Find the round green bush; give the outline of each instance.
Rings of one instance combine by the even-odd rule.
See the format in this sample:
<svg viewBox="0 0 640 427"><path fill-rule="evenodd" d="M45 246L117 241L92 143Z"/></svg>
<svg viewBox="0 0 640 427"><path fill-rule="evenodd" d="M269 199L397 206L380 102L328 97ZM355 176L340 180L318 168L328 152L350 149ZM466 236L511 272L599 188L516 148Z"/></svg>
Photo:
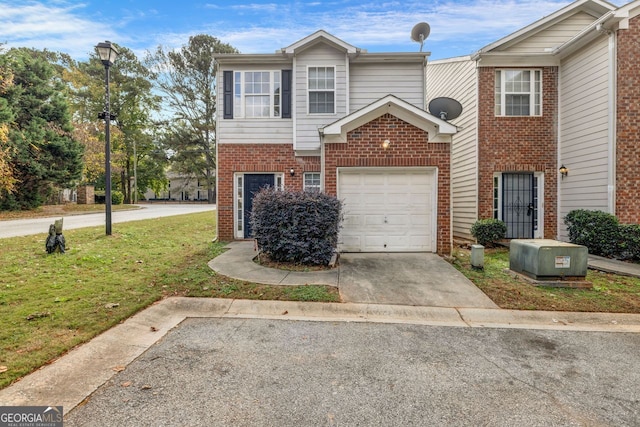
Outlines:
<svg viewBox="0 0 640 427"><path fill-rule="evenodd" d="M489 219L482 219L475 222L471 228L471 233L478 243L484 246L493 245L500 240L505 238L507 230L506 224L500 220L491 218Z"/></svg>
<svg viewBox="0 0 640 427"><path fill-rule="evenodd" d="M112 203L113 205L117 205L122 204L124 200L124 196L122 192L118 191L112 191L111 196Z"/></svg>

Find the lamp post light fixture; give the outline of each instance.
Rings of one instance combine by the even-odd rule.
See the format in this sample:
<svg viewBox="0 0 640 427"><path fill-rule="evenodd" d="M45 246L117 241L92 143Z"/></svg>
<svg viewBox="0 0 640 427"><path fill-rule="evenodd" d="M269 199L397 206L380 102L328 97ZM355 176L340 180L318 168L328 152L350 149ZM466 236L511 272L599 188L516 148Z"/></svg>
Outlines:
<svg viewBox="0 0 640 427"><path fill-rule="evenodd" d="M109 41L99 42L96 48L100 58L105 68L105 105L104 112L98 115L100 118L105 120L105 200L106 222L106 235L112 235L111 209L112 205L111 192L111 176L110 153L110 122L115 117L111 115L110 110L109 73L110 66L114 64L118 54L116 47Z"/></svg>

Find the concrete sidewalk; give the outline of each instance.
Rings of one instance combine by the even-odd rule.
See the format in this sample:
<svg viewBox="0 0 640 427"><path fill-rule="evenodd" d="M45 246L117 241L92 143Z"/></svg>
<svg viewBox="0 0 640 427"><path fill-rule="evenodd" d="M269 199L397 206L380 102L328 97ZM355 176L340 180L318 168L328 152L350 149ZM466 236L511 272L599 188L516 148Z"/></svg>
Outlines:
<svg viewBox="0 0 640 427"><path fill-rule="evenodd" d="M253 261L257 254L252 241L236 241L228 244L228 250L209 262L210 268L223 275L242 280L264 284L281 285L324 285L338 287L342 303L353 303L394 304L412 306L484 308L497 309L498 306L461 273L438 255L431 253L341 253L339 267L329 270L312 271L306 272L286 271L262 266Z"/></svg>
<svg viewBox="0 0 640 427"><path fill-rule="evenodd" d="M625 262L589 254L588 259L588 267L591 269L621 275L636 277L640 277L640 264Z"/></svg>
<svg viewBox="0 0 640 427"><path fill-rule="evenodd" d="M81 403L99 387L166 335L172 328L177 327L185 318L196 317L296 320L305 321L393 323L471 328L481 327L579 331L625 332L640 333L640 315L589 313L521 311L495 309L424 307L370 304L317 303L172 297L155 304L83 345L76 348L56 361L36 371L12 385L0 391L0 406L34 406L63 405L66 414Z"/></svg>

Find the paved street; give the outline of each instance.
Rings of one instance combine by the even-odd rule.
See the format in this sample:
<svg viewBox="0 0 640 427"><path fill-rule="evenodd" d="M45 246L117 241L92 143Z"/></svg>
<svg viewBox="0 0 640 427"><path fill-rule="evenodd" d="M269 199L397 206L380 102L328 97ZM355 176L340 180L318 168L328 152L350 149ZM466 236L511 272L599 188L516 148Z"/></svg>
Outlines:
<svg viewBox="0 0 640 427"><path fill-rule="evenodd" d="M65 417L65 426L139 426L143 425L194 426L232 425L245 426L387 425L524 426L630 426L640 424L640 352L639 334L446 327L418 325L249 319L191 319L186 320L107 383Z"/></svg>
<svg viewBox="0 0 640 427"><path fill-rule="evenodd" d="M212 211L216 209L216 205L206 204L142 204L140 209L112 212L112 224L124 222L155 218L207 211ZM30 235L44 233L48 233L49 227L55 219L59 219L61 216L18 220L0 221L0 238L12 237ZM106 218L105 213L97 213L95 214L71 215L62 216L64 219L64 230L95 226L104 226Z"/></svg>

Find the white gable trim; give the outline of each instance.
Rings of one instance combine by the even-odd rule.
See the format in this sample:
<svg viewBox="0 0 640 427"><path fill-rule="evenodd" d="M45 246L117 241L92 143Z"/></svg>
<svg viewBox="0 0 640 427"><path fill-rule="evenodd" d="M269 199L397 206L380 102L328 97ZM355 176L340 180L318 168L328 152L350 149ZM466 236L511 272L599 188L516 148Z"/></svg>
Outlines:
<svg viewBox="0 0 640 427"><path fill-rule="evenodd" d="M474 60L502 46L510 44L519 40L525 39L564 19L569 16L580 11L590 14L596 18L600 17L608 12L616 9L616 7L608 2L597 0L578 0L559 10L519 30L507 36L484 47L472 55Z"/></svg>
<svg viewBox="0 0 640 427"><path fill-rule="evenodd" d="M292 55L298 52L314 45L320 42L328 43L343 50L348 54L355 54L360 53L361 50L352 45L345 42L323 30L319 30L314 33L306 37L291 45L277 51L285 54Z"/></svg>
<svg viewBox="0 0 640 427"><path fill-rule="evenodd" d="M457 134L457 127L403 100L392 95L388 95L363 108L324 127L319 129L323 142L347 142L347 133L387 113L399 118L404 121L427 132L429 136L429 142L451 142L452 135Z"/></svg>

